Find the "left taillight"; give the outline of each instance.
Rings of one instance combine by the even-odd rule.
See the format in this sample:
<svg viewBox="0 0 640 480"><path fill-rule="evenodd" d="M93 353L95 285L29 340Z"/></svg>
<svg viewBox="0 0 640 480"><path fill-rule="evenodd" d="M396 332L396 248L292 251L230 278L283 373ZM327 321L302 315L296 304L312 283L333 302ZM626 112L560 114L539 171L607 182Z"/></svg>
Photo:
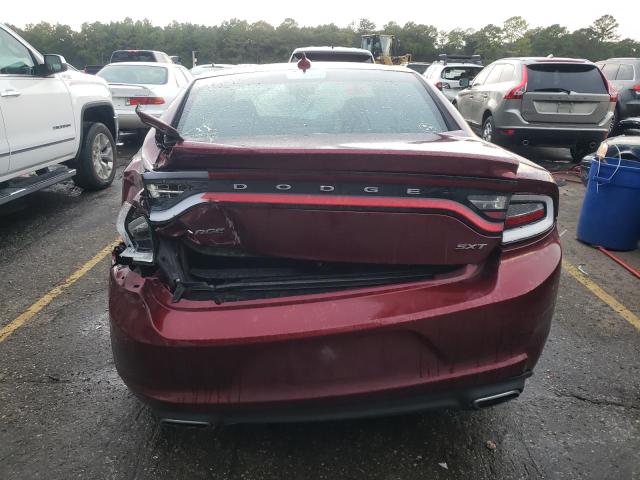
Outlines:
<svg viewBox="0 0 640 480"><path fill-rule="evenodd" d="M511 198L506 214L505 226L502 243L509 244L529 239L535 237L544 233L553 227L555 219L554 203L551 197L544 195L537 195L515 194Z"/></svg>
<svg viewBox="0 0 640 480"><path fill-rule="evenodd" d="M161 105L165 103L165 99L161 97L130 97L125 100L126 105L132 106L143 105Z"/></svg>
<svg viewBox="0 0 640 480"><path fill-rule="evenodd" d="M124 242L126 247L124 251L120 253L120 257L129 258L136 263L149 264L153 264L154 260L154 249L152 229L147 217L139 212L128 202L124 202L119 213L116 226Z"/></svg>

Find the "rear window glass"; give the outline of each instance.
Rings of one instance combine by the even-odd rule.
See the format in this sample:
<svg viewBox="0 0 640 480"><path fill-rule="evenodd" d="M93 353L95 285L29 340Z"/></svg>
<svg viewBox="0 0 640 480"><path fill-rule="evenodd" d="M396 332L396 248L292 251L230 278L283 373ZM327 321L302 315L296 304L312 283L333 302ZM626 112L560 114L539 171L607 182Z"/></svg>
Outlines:
<svg viewBox="0 0 640 480"><path fill-rule="evenodd" d="M117 51L112 54L110 63L123 62L135 61L142 62L152 62L156 61L155 55L149 51Z"/></svg>
<svg viewBox="0 0 640 480"><path fill-rule="evenodd" d="M603 73L608 80L615 80L619 68L619 64L605 64L602 68Z"/></svg>
<svg viewBox="0 0 640 480"><path fill-rule="evenodd" d="M609 93L598 68L594 65L582 64L559 64L548 63L546 64L540 64L528 65L528 74L527 91L569 91L581 93L604 94Z"/></svg>
<svg viewBox="0 0 640 480"><path fill-rule="evenodd" d="M313 69L304 73L299 70L251 73L203 78L195 82L178 123L178 129L183 137L196 141L224 143L224 137L246 137L288 135L436 133L448 130L445 121L435 102L419 79L414 74L391 71Z"/></svg>
<svg viewBox="0 0 640 480"><path fill-rule="evenodd" d="M448 67L443 70L441 76L442 79L458 81L464 77L469 78L470 80L474 79L477 74L482 70L482 67Z"/></svg>
<svg viewBox="0 0 640 480"><path fill-rule="evenodd" d="M161 67L138 65L108 65L99 71L97 75L103 78L109 83L141 84L156 85L166 84L168 79L168 73L166 68Z"/></svg>
<svg viewBox="0 0 640 480"><path fill-rule="evenodd" d="M359 53L337 52L304 52L307 58L312 61L323 61L346 62L358 62L373 63L372 56ZM293 54L292 63L302 58L302 53Z"/></svg>
<svg viewBox="0 0 640 480"><path fill-rule="evenodd" d="M621 64L616 77L616 80L633 80L634 78L634 73L633 66L629 64Z"/></svg>

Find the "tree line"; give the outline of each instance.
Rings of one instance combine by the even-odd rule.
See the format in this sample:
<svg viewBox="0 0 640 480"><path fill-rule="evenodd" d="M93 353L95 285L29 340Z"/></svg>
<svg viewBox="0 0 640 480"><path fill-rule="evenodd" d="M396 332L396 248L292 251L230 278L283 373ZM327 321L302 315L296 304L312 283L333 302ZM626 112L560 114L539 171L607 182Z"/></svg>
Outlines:
<svg viewBox="0 0 640 480"><path fill-rule="evenodd" d="M640 42L629 38L622 39L617 35L618 23L612 15L605 15L595 20L590 26L572 32L560 24L531 28L525 19L519 16L510 17L501 25L489 24L477 30L457 28L447 31L439 30L436 26L409 22L402 26L391 20L380 28L366 17L343 28L333 24L314 26L300 26L294 19L288 18L275 27L264 21L250 23L244 20L232 19L213 26L174 22L164 27L155 26L148 20L134 21L130 18L110 23L84 23L78 32L67 25L45 23L30 24L22 29L12 27L41 52L62 54L73 66L81 68L88 64L103 64L108 62L111 52L118 49L153 49L180 56L184 65L190 67L192 51L196 51L198 63L266 63L287 61L293 48L313 45L360 46L360 34L376 32L394 34L399 41L399 54L412 53L414 61L434 61L440 53L459 54L479 54L486 63L507 56L544 56L548 55L585 58L595 61L611 57L640 57Z"/></svg>

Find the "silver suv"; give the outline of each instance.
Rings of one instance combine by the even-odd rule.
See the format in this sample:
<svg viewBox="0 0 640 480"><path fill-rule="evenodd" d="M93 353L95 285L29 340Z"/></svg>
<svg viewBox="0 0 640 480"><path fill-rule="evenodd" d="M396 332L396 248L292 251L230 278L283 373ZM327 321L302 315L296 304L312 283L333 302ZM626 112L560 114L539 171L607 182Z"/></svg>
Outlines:
<svg viewBox="0 0 640 480"><path fill-rule="evenodd" d="M606 77L616 90L618 94L618 101L612 126L612 130L618 130L618 124L620 120L632 117L640 117L640 58L614 58L602 61L596 63L601 69Z"/></svg>
<svg viewBox="0 0 640 480"><path fill-rule="evenodd" d="M453 55L441 54L438 61L431 64L423 74L426 80L440 90L441 90L447 99L455 104L456 95L463 89L460 84L461 80L466 78L470 83L483 68L480 55L474 55L469 56L461 55Z"/></svg>
<svg viewBox="0 0 640 480"><path fill-rule="evenodd" d="M585 155L594 151L607 136L613 117L617 98L609 88L608 83L596 65L590 61L565 58L505 58L492 63L479 73L467 89L461 91L456 98L457 108L471 127L481 134L483 139L504 146L516 144L569 147L574 161L580 161Z"/></svg>

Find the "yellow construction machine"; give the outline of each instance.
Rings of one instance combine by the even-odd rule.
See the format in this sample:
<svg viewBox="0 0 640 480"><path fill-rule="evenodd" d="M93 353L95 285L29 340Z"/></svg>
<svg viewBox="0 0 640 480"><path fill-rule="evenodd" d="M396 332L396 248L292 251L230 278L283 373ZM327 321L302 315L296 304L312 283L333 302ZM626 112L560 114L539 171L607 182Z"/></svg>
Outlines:
<svg viewBox="0 0 640 480"><path fill-rule="evenodd" d="M375 59L376 63L388 65L400 65L409 63L411 60L411 54L398 55L399 42L394 35L386 34L367 34L361 36L362 48L371 52Z"/></svg>

